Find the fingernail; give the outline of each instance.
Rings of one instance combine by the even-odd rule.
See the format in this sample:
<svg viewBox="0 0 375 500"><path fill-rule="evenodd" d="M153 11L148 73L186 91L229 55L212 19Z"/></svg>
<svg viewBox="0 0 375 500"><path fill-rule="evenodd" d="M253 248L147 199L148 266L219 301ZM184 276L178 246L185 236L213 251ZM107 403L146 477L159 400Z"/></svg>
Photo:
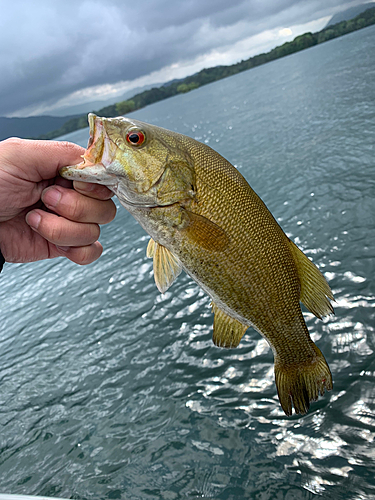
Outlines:
<svg viewBox="0 0 375 500"><path fill-rule="evenodd" d="M42 200L45 205L49 208L55 208L59 202L61 198L62 194L59 190L54 187L52 187L45 190L42 195Z"/></svg>
<svg viewBox="0 0 375 500"><path fill-rule="evenodd" d="M41 216L38 212L32 211L26 215L26 223L31 227L34 229L38 229L41 220Z"/></svg>
<svg viewBox="0 0 375 500"><path fill-rule="evenodd" d="M83 182L81 181L74 181L73 183L73 187L77 190L81 191L85 191L89 192L94 190L95 188L95 184Z"/></svg>

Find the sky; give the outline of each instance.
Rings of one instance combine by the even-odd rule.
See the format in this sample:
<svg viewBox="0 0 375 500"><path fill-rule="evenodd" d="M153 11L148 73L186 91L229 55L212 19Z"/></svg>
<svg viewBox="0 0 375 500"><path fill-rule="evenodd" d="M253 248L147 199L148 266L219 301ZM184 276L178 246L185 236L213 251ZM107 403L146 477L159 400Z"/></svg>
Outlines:
<svg viewBox="0 0 375 500"><path fill-rule="evenodd" d="M269 50L307 31L320 31L335 13L367 0L134 0L0 0L0 116L26 116L50 113L61 107L120 96L125 92L145 85L158 84L192 74L204 68L224 64L231 64Z"/></svg>

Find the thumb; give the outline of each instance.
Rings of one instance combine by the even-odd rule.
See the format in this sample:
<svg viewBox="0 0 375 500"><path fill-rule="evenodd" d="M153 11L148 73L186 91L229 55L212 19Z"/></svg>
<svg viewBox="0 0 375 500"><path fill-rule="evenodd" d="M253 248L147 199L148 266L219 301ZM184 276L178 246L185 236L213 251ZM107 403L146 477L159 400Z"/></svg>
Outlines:
<svg viewBox="0 0 375 500"><path fill-rule="evenodd" d="M81 155L85 152L84 148L72 143L68 142L36 140L30 140L15 138L5 140L1 143L0 158L0 166L7 169L12 174L29 181L38 182L56 177L61 167L75 164L81 161Z"/></svg>

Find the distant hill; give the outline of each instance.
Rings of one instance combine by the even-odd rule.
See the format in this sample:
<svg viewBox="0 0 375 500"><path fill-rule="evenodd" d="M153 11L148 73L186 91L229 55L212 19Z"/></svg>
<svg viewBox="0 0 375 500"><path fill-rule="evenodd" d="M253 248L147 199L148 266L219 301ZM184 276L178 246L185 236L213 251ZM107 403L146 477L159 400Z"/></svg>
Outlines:
<svg viewBox="0 0 375 500"><path fill-rule="evenodd" d="M361 13L353 18L346 18L340 22L336 22L334 15L327 27L316 33L306 33L297 37L292 41L277 47L266 53L262 53L232 65L207 68L185 78L170 81L158 87L149 88L125 100L111 104L97 110L90 107L87 111L94 111L98 116L111 117L124 115L153 103L166 99L173 96L191 91L205 85L250 69L327 41L366 27L375 24L375 3L361 4L366 7ZM24 118L0 118L0 140L10 136L16 136L29 138L52 139L82 128L87 127L87 112L83 115L57 117L53 116L44 116ZM353 12L352 8L342 13L349 16L348 12Z"/></svg>
<svg viewBox="0 0 375 500"><path fill-rule="evenodd" d="M104 100L91 101L83 104L60 108L54 112L53 116L46 114L30 117L16 117L14 118L0 117L0 141L10 137L35 138L45 135L54 130L60 129L66 122L70 120L91 112L95 111L114 104L119 101L123 101L138 92L145 91L152 88L155 84L135 88L115 98ZM172 82L168 82L164 85L168 86ZM85 126L87 125L87 121L85 117Z"/></svg>
<svg viewBox="0 0 375 500"><path fill-rule="evenodd" d="M191 91L200 87L261 65L306 49L371 25L375 24L375 3L374 5L352 19L340 22L314 33L309 32L297 37L292 41L276 47L267 53L263 53L229 66L218 66L204 69L195 74L179 80L175 80L159 87L155 87L137 94L126 100L104 107L96 112L97 116L110 117L124 115L149 105L168 98ZM87 127L87 116L85 115L67 121L63 126L39 137L43 139L52 139L82 128Z"/></svg>
<svg viewBox="0 0 375 500"><path fill-rule="evenodd" d="M59 128L68 120L73 118L78 115L73 116L65 116L61 117L47 116L40 116L24 118L12 118L0 117L0 140L15 136L25 138L34 138Z"/></svg>
<svg viewBox="0 0 375 500"><path fill-rule="evenodd" d="M108 106L127 99L137 93L150 89L156 85L162 85L162 84L155 83L151 85L146 85L141 87L137 87L130 90L119 96L106 99L99 100L86 102L81 104L61 107L40 116L56 116L60 117L64 116L81 115L81 114L91 112L96 109L100 109L106 106ZM168 83L164 85L168 85L169 81Z"/></svg>
<svg viewBox="0 0 375 500"><path fill-rule="evenodd" d="M334 15L329 21L325 27L331 26L343 21L347 21L352 19L368 9L375 6L375 2L370 2L362 4L347 9Z"/></svg>

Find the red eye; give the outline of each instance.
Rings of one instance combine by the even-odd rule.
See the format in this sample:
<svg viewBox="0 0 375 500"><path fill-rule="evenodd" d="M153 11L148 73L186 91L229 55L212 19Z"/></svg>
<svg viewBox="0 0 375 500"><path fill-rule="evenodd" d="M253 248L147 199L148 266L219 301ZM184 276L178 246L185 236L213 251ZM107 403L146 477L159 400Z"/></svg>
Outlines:
<svg viewBox="0 0 375 500"><path fill-rule="evenodd" d="M144 133L139 130L132 130L134 131L129 131L126 136L126 139L128 143L135 146L139 146L143 144L145 140L145 136Z"/></svg>

